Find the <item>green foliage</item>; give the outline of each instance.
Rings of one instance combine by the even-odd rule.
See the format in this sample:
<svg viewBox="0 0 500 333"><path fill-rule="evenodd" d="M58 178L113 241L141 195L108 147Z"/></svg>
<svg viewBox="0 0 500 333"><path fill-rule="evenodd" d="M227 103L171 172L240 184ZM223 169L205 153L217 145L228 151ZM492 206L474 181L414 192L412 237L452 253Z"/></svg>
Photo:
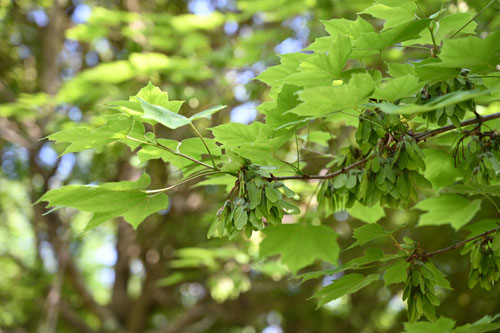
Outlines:
<svg viewBox="0 0 500 333"><path fill-rule="evenodd" d="M497 233L494 233L489 235L485 236L474 242L467 244L462 251L462 254L470 253L471 271L470 271L468 284L469 288L473 288L478 282L481 287L487 290L491 290L495 283L500 277L500 237L495 237Z"/></svg>
<svg viewBox="0 0 500 333"><path fill-rule="evenodd" d="M479 333L495 331L500 328L500 324L493 322L498 319L499 315L493 316L495 317L486 316L473 323L455 327L455 321L445 317L441 317L432 323L427 322L409 323L405 323L405 329L404 333L422 333L426 332L433 333L466 333L464 332Z"/></svg>
<svg viewBox="0 0 500 333"><path fill-rule="evenodd" d="M40 198L37 203L44 201L48 202L49 207L69 207L84 211L93 213L93 217L88 223L84 230L90 230L105 221L113 218L121 216L135 228L148 216L154 213L168 208L169 202L167 195L161 193L149 195L143 190L150 184L150 176L144 173L137 181L126 181L111 183L105 183L97 185L71 185L49 191Z"/></svg>
<svg viewBox="0 0 500 333"><path fill-rule="evenodd" d="M418 203L414 208L426 211L426 213L422 214L419 220L419 225L438 225L448 223L454 228L458 230L472 219L479 210L481 205L481 200L476 200L470 201L458 195L452 194L448 194L426 199Z"/></svg>
<svg viewBox="0 0 500 333"><path fill-rule="evenodd" d="M366 276L357 273L353 273L342 276L343 277L329 285L319 290L313 297L318 299L318 306L320 306L348 294L354 293L380 279L377 274L373 274Z"/></svg>
<svg viewBox="0 0 500 333"><path fill-rule="evenodd" d="M424 315L429 321L436 321L435 311L434 307L440 304L439 298L435 295L435 287L438 283L437 279L440 279L439 272L430 262L424 263L417 261L413 261L408 270L403 295L403 300L407 300L408 310L408 317L410 322L414 322Z"/></svg>
<svg viewBox="0 0 500 333"><path fill-rule="evenodd" d="M334 230L325 226L299 225L288 225L284 224L264 229L265 237L261 245L260 254L265 257L276 254L280 254L282 262L293 272L311 264L317 259L322 259L333 264L337 262L339 252L339 248L336 242L337 234Z"/></svg>
<svg viewBox="0 0 500 333"><path fill-rule="evenodd" d="M149 215L168 208L168 197L163 193L195 180L202 186L227 185L229 193L219 198L220 208L208 229L207 238L226 238L253 242L263 236L259 246L261 260L279 254L282 262L294 274L320 259L331 264L330 268L302 274L303 281L333 274L342 275L314 295L320 307L345 295L354 293L383 278L386 287L404 282L403 300L407 302L408 319L412 323L424 316L443 331L460 331L450 319L436 319L436 308L441 303L434 287L451 288L444 274L429 261L430 257L455 247L429 253L403 232L391 231L377 221L395 216L395 211L412 209L411 220L421 211L417 226L449 225L456 231L471 221L489 199L498 210L494 197L499 197L500 143L498 129L489 122L499 118L500 82L496 68L499 62L500 32L477 32L474 13L458 13L444 2L427 4L436 13L427 16L418 3L406 1L376 1L353 20L337 19L322 21L329 35L318 38L303 52L282 54L280 64L268 68L257 77L270 87L269 99L257 108L266 118L249 124L221 123L223 106L203 107L201 112L188 112L183 101L175 100L151 82L131 98L107 103L110 114L97 117L96 124L74 127L51 134L46 138L66 145L63 153L72 153L116 143L125 143L138 158L136 165L147 170L136 182L103 183L98 185L69 185L46 192L38 201L47 201L52 208L69 207L95 214L84 230L89 230L105 221L121 216L135 228ZM62 88L57 100L68 102L87 102L98 96L84 96L77 88L99 84L118 85L130 79L134 74L173 73L171 81L200 80L213 74L203 66L190 66L209 44L197 31L220 27L224 18L215 14L201 19L188 15L169 17L166 31L183 34L203 41L180 51L183 58L170 57L158 52L132 53L128 59L97 66L80 74ZM499 238L490 233L485 238L469 243L465 249L471 252L470 288L478 284L489 291L500 276ZM369 244L394 243L396 253L385 254L381 248L366 249L363 256L342 263L336 228L321 224L344 210L353 218L369 223L353 229L351 249ZM218 302L234 298L250 288L249 279L239 270L231 267L209 278L212 297ZM107 10L101 9L87 26L78 26L70 30L68 36L91 41L104 30L133 24L138 16L113 14L105 21ZM281 21L285 13L297 13L310 5L300 2L240 1L237 6L249 16L266 9L265 22ZM281 33L260 30L243 37L235 43L240 57L228 62L242 66L258 61L262 55L261 46ZM149 189L152 160L160 160L174 167L180 182L164 188ZM178 254L177 267L194 267L203 263L210 269L220 268L212 254L193 249ZM476 322L467 328L487 331L497 325ZM211 135L201 133L193 124L194 120L208 124ZM164 45L152 37L151 43L168 51L186 45ZM297 185L301 181L321 181L315 193L307 184ZM407 332L419 332L427 325L407 324ZM166 24L153 14L148 19L160 26ZM377 21L368 21L368 16L385 21L380 31ZM185 125L189 125L196 136L186 137ZM12 115L10 108L25 107L15 104L2 113ZM163 281L164 286L175 284L177 279ZM346 272L360 269L375 270L361 273ZM211 65L225 67L213 59ZM224 289L225 282L232 284L232 288Z"/></svg>

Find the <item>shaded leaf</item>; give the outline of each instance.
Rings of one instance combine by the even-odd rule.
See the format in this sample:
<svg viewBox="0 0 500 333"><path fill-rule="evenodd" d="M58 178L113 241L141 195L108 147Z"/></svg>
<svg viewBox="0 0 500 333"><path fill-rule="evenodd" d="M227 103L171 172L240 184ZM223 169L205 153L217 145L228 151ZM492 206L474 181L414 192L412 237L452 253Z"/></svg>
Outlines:
<svg viewBox="0 0 500 333"><path fill-rule="evenodd" d="M339 253L339 248L336 242L337 234L333 229L325 226L317 226L301 224L285 224L265 228L263 232L266 236L260 246L260 255L264 257L280 254L282 262L287 265L293 273L300 269L311 264L317 259L322 259L331 263L336 263Z"/></svg>
<svg viewBox="0 0 500 333"><path fill-rule="evenodd" d="M353 217L361 221L368 223L374 223L381 219L381 218L385 216L385 211L380 205L376 205L372 207L367 207L362 205L356 201L352 207L347 210L349 214Z"/></svg>
<svg viewBox="0 0 500 333"><path fill-rule="evenodd" d="M379 224L373 223L375 224L370 224L364 225L358 228L354 229L353 236L357 240L346 249L349 249L363 245L373 240L381 238L387 237L392 233L385 230Z"/></svg>
<svg viewBox="0 0 500 333"><path fill-rule="evenodd" d="M380 279L378 274L373 274L366 276L356 273L355 273L345 275L339 279L334 281L327 286L322 288L315 294L311 297L318 298L318 306L321 306L331 301L341 297L345 295L354 293L376 281Z"/></svg>
<svg viewBox="0 0 500 333"><path fill-rule="evenodd" d="M163 193L149 196L142 190L150 184L150 175L144 174L136 181L126 181L110 183L105 183L98 185L70 185L49 191L40 198L37 203L44 201L48 202L48 207L54 207L58 206L69 207L84 211L94 213L93 217L84 230L88 230L98 225L107 220L121 216L135 228L148 216L163 209L167 209L169 203L167 195Z"/></svg>
<svg viewBox="0 0 500 333"><path fill-rule="evenodd" d="M471 201L455 194L448 194L426 199L417 203L417 204L413 207L427 212L421 215L418 224L419 226L430 225L435 225L450 224L456 231L464 225L468 223L474 216L480 208L481 200L477 200Z"/></svg>

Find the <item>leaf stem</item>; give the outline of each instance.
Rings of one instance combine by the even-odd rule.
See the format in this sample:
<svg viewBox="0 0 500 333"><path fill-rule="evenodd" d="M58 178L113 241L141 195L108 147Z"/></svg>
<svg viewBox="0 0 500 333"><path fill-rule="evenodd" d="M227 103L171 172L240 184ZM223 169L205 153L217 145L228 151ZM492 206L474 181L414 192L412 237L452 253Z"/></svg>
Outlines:
<svg viewBox="0 0 500 333"><path fill-rule="evenodd" d="M450 37L450 39L452 39L466 27L480 15L490 6L496 1L494 0L492 0L482 9L473 17L467 22Z"/></svg>
<svg viewBox="0 0 500 333"><path fill-rule="evenodd" d="M191 126L194 130L198 136L201 140L207 151L212 161L214 170L219 170L217 166L213 156L206 142L201 134L193 124L194 123L190 123Z"/></svg>
<svg viewBox="0 0 500 333"><path fill-rule="evenodd" d="M432 49L432 55L434 56L437 54L438 50L438 48L435 39L433 28L431 28L429 24L427 27L430 33L433 46ZM426 17L426 16L419 4L418 1L415 1L415 3L418 8L424 17Z"/></svg>
<svg viewBox="0 0 500 333"><path fill-rule="evenodd" d="M210 165L198 160L191 157L180 152L174 150L159 143L160 142L154 143L152 143L144 141L134 138L130 136L127 136L128 139L144 144L162 149L167 151L173 154L187 159L193 162L214 170L217 170L212 166Z"/></svg>
<svg viewBox="0 0 500 333"><path fill-rule="evenodd" d="M295 136L296 145L297 153L297 170L301 171L300 170L300 151L298 139L296 133Z"/></svg>
<svg viewBox="0 0 500 333"><path fill-rule="evenodd" d="M500 230L500 226L498 226L494 228L484 232L478 235L462 241L455 244L451 246L431 252L425 252L417 256L422 256L428 258L441 253L456 249L464 245L469 242L486 236Z"/></svg>
<svg viewBox="0 0 500 333"><path fill-rule="evenodd" d="M147 194L153 194L167 191L177 187L193 180L199 178L210 175L218 174L224 172L218 171L212 171L214 172L209 172L197 175L186 179L178 183L171 186L159 189L149 190L148 190L143 191Z"/></svg>
<svg viewBox="0 0 500 333"><path fill-rule="evenodd" d="M268 181L277 181L298 179L302 179L306 180L313 179L321 180L333 178L350 170L355 169L364 165L368 160L368 158L364 158L357 161L352 164L334 172L321 175L313 175L305 174L289 176L285 176L277 177L273 175L265 179ZM413 137L417 143L425 140L430 137L436 136L445 132L450 131L456 128L456 126L452 124L436 129L424 132L417 133L413 134ZM500 118L500 112L472 119L461 122L460 127L467 126L474 124L480 123Z"/></svg>

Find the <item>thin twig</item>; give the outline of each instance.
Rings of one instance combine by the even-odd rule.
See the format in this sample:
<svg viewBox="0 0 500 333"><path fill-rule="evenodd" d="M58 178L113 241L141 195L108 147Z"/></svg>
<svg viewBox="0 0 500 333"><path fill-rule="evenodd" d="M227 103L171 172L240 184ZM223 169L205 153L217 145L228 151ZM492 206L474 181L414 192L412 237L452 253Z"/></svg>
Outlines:
<svg viewBox="0 0 500 333"><path fill-rule="evenodd" d="M480 15L491 5L496 1L494 0L492 0L482 9L472 18L467 22L458 30L449 38L452 39L466 27Z"/></svg>
<svg viewBox="0 0 500 333"><path fill-rule="evenodd" d="M153 194L167 191L177 187L193 180L199 178L210 175L218 174L224 172L218 171L212 171L214 172L209 172L201 174L191 177L171 186L165 188L150 190L143 191L147 194Z"/></svg>
<svg viewBox="0 0 500 333"><path fill-rule="evenodd" d="M300 151L298 139L296 133L295 135L296 146L297 152L297 169L300 170Z"/></svg>
<svg viewBox="0 0 500 333"><path fill-rule="evenodd" d="M364 165L368 160L368 158L364 158L352 164L334 172L321 175L311 175L307 174L288 176L284 176L278 177L271 175L271 177L267 177L266 180L271 181L277 181L298 179L302 179L306 180L313 179L320 180L329 179L333 178L350 170L355 169ZM416 133L413 136L417 143L426 139L448 131L450 131L456 128L456 126L451 124L440 128L424 132ZM485 122L491 120L500 118L500 112L468 120L461 122L461 127L476 124L480 122Z"/></svg>
<svg viewBox="0 0 500 333"><path fill-rule="evenodd" d="M193 162L201 165L214 170L216 169L212 166L201 161L195 159L191 157L180 152L174 150L159 143L152 143L144 141L134 138L130 136L127 136L128 139L147 145L159 148L167 151L173 154L187 159Z"/></svg>
<svg viewBox="0 0 500 333"><path fill-rule="evenodd" d="M427 138L452 130L456 128L456 126L452 124L436 129L428 131L414 134L414 137L417 141L421 141ZM495 113L468 120L461 122L461 127L479 123L479 122L483 122L491 120L500 118L500 111L499 113Z"/></svg>
<svg viewBox="0 0 500 333"><path fill-rule="evenodd" d="M218 168L215 161L213 156L206 142L201 134L193 124L194 123L190 123L191 126L194 130L201 140L207 151L211 159L213 164L214 170L218 170Z"/></svg>
<svg viewBox="0 0 500 333"><path fill-rule="evenodd" d="M488 235L500 230L500 226L496 227L471 238L464 240L453 245L448 247L431 252L425 252L420 256L428 257L426 258L431 257L435 255L455 249L456 249L462 246L471 241L488 236Z"/></svg>
<svg viewBox="0 0 500 333"><path fill-rule="evenodd" d="M427 27L430 33L433 45L432 52L434 56L437 54L438 50L434 35L433 28L429 27L431 26L429 24ZM419 4L418 1L415 1L415 3L418 8L424 17L426 17L426 16Z"/></svg>

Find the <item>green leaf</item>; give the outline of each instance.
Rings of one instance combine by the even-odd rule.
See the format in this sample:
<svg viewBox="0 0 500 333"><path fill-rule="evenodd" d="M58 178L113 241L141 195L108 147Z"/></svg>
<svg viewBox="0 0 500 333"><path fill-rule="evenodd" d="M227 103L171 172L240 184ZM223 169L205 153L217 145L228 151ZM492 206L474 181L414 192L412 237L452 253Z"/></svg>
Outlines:
<svg viewBox="0 0 500 333"><path fill-rule="evenodd" d="M424 160L426 167L424 175L432 184L434 189L436 190L451 184L462 174L460 169L455 168L453 158L449 152L433 149L424 149L423 152L425 157Z"/></svg>
<svg viewBox="0 0 500 333"><path fill-rule="evenodd" d="M287 265L293 273L300 269L311 264L317 259L322 259L331 263L336 264L339 253L339 248L336 242L337 234L333 229L325 226L317 226L301 224L284 224L265 228L263 232L266 236L260 246L260 255L263 257L280 254L282 262Z"/></svg>
<svg viewBox="0 0 500 333"><path fill-rule="evenodd" d="M300 65L301 61L311 56L306 54L298 52L300 53L292 53L281 55L281 61L280 65L269 67L256 78L272 87L276 86L280 86L284 84L284 78L292 74L297 72L297 69Z"/></svg>
<svg viewBox="0 0 500 333"><path fill-rule="evenodd" d="M131 97L131 101L129 101L128 107L134 110L138 110L140 107L140 105L134 101L141 99L150 104L156 105L165 108L174 113L178 113L180 108L185 101L170 101L167 92L163 92L160 88L153 85L151 81L150 81L147 86L141 89L135 97ZM124 106L128 106L122 101L120 104ZM116 105L116 102L111 103ZM132 104L129 103L136 103Z"/></svg>
<svg viewBox="0 0 500 333"><path fill-rule="evenodd" d="M338 86L307 88L299 93L299 98L304 102L291 111L297 114L307 116L324 116L337 111L353 109L359 105L366 102L369 96L373 93L375 86L372 77L367 73L358 73L353 75L348 83Z"/></svg>
<svg viewBox="0 0 500 333"><path fill-rule="evenodd" d="M411 75L415 76L415 68L412 64L404 63L406 64L394 63L386 63L386 64L388 68L388 72L391 76L395 78L408 75Z"/></svg>
<svg viewBox="0 0 500 333"><path fill-rule="evenodd" d="M425 104L400 104L398 105L390 103L374 103L369 105L378 108L387 113L392 114L411 115L416 113L432 111L450 105L454 105L459 103L465 101L489 94L492 91L482 90L468 90L464 91L455 91L442 96L437 97L430 100Z"/></svg>
<svg viewBox="0 0 500 333"><path fill-rule="evenodd" d="M418 92L423 86L423 84L418 82L418 78L414 75L407 75L399 77L392 79L386 79L381 85L376 88L374 93L371 97L376 99L390 101L395 101L407 97L415 96Z"/></svg>
<svg viewBox="0 0 500 333"><path fill-rule="evenodd" d="M361 221L368 223L374 223L381 219L381 218L385 216L385 211L380 205L376 205L372 207L368 207L361 205L357 200L352 207L347 210L349 214L353 217Z"/></svg>
<svg viewBox="0 0 500 333"><path fill-rule="evenodd" d="M202 155L208 154L207 153L205 146L199 137L194 137L192 138L184 139L180 144L176 150L189 156L199 159L201 159ZM206 144L210 150L213 156L221 156L221 149L216 143L214 139L204 138Z"/></svg>
<svg viewBox="0 0 500 333"><path fill-rule="evenodd" d="M459 229L470 221L478 211L480 208L481 200L477 200L471 201L455 194L448 194L426 199L417 203L417 204L413 207L427 212L421 215L418 224L419 226L430 225L435 225L450 224L455 230Z"/></svg>
<svg viewBox="0 0 500 333"><path fill-rule="evenodd" d="M385 270L384 277L384 286L386 287L392 284L401 283L401 282L405 282L407 275L407 270L409 266L409 263L404 260L402 260L391 265Z"/></svg>
<svg viewBox="0 0 500 333"><path fill-rule="evenodd" d="M353 39L360 36L361 34L374 31L373 26L368 22L359 16L353 21L345 19L341 19L321 20L321 22L325 27L326 31L333 36L339 34L347 36Z"/></svg>
<svg viewBox="0 0 500 333"><path fill-rule="evenodd" d="M360 14L369 14L374 17L379 18L385 20L384 29L387 29L405 22L412 21L415 19L415 15L416 5L414 2L406 2L396 6L390 6L383 4L378 3L371 6L359 13Z"/></svg>
<svg viewBox="0 0 500 333"><path fill-rule="evenodd" d="M381 50L398 43L413 39L419 38L419 33L428 26L431 20L429 19L424 19L403 23L378 33L374 32L360 34L360 37L355 40L353 44L354 48L358 49Z"/></svg>
<svg viewBox="0 0 500 333"><path fill-rule="evenodd" d="M151 104L158 105L167 108L169 102L168 93L163 91L158 87L154 86L150 80L147 85L138 92L136 96L137 97Z"/></svg>
<svg viewBox="0 0 500 333"><path fill-rule="evenodd" d="M447 80L456 78L460 74L460 69L456 68L448 68L440 66L441 62L438 58L428 58L418 62L413 63L414 67L414 71L421 81L428 83L434 83L441 82Z"/></svg>
<svg viewBox="0 0 500 333"><path fill-rule="evenodd" d="M105 183L98 185L71 185L52 190L44 194L36 203L44 201L48 202L48 207L54 207L58 206L69 207L84 211L94 213L93 217L84 230L88 230L98 225L107 220L121 216L135 228L148 216L163 209L167 209L169 204L167 195L163 193L149 196L142 190L150 184L150 176L144 173L137 181L126 181L110 183Z"/></svg>
<svg viewBox="0 0 500 333"><path fill-rule="evenodd" d="M317 293L313 295L314 298L318 298L318 307L323 305L331 301L341 297L345 295L354 293L376 281L380 279L378 274L373 274L366 276L360 274L354 273L345 275L339 279L334 281L327 286L320 289Z"/></svg>
<svg viewBox="0 0 500 333"><path fill-rule="evenodd" d="M158 105L154 105L147 102L138 97L137 99L139 100L144 111L144 113L141 117L145 119L150 119L155 121L171 129L175 129L186 125L191 123L191 120L177 113L171 111L163 107Z"/></svg>
<svg viewBox="0 0 500 333"><path fill-rule="evenodd" d="M452 290L452 289L448 280L446 279L446 275L444 274L438 269L435 266L432 262L425 262L424 267L428 269L432 272L436 285L440 287L445 289Z"/></svg>
<svg viewBox="0 0 500 333"><path fill-rule="evenodd" d="M500 316L500 314L496 314L496 315L492 317L487 315L475 322L471 324L466 324L462 326L457 327L452 333L480 333L496 331L500 330L500 323L494 323Z"/></svg>
<svg viewBox="0 0 500 333"><path fill-rule="evenodd" d="M473 195L479 194L484 195L491 195L495 196L500 197L500 185L488 185L469 183L471 184L457 184L448 186L442 189L440 193L453 193Z"/></svg>
<svg viewBox="0 0 500 333"><path fill-rule="evenodd" d="M363 269L363 266L376 262L385 262L391 260L398 259L402 259L400 254L386 254L379 248L367 248L365 251L363 256L355 258L351 260L343 265L333 269L328 269L317 271L310 272L298 275L297 278L302 279L301 283L311 279L316 278L327 275L330 275L349 270Z"/></svg>
<svg viewBox="0 0 500 333"><path fill-rule="evenodd" d="M331 36L317 38L306 50L310 50L318 52L328 52L333 39L339 34L348 37L352 40L356 40L361 34L366 33L373 32L374 30L373 26L359 16L358 16L355 21L344 19L334 19L326 21L321 21L324 25L326 30ZM356 59L373 54L375 52L371 50L353 50L350 55L350 58Z"/></svg>
<svg viewBox="0 0 500 333"><path fill-rule="evenodd" d="M64 130L55 133L46 137L49 139L61 143L69 144L62 154L81 151L88 149L100 147L115 141L122 140L134 148L137 147L137 143L130 140L126 139L128 134L137 139L143 139L144 135L144 128L141 123L135 122L133 117L123 114L117 114L103 117L106 121L105 125L94 129L88 127L82 126Z"/></svg>
<svg viewBox="0 0 500 333"><path fill-rule="evenodd" d="M227 107L226 105L218 105L216 106L215 106L200 112L193 115L189 118L191 121L202 118L210 119L212 115Z"/></svg>
<svg viewBox="0 0 500 333"><path fill-rule="evenodd" d="M498 53L500 50L500 31L489 34L484 40L474 36L470 36L463 38L458 38L450 40L445 40L439 56L442 61L439 65L443 67L462 68L466 68L471 69L472 72L481 72L489 70L494 70L500 60Z"/></svg>
<svg viewBox="0 0 500 333"><path fill-rule="evenodd" d="M293 129L281 134L265 124L258 122L254 122L248 125L237 123L230 123L217 126L210 129L218 142L222 143L224 148L228 148L242 157L249 159L255 164L266 165L274 165L288 167L285 163L281 162L275 158L273 151L288 142L289 138L296 132Z"/></svg>
<svg viewBox="0 0 500 333"><path fill-rule="evenodd" d="M284 84L277 96L276 103L272 104L267 108L263 106L267 104L264 104L257 108L261 112L265 114L266 118L266 124L275 129L283 126L295 124L304 118L290 112L286 112L297 106L300 102L296 93L302 88L292 85Z"/></svg>
<svg viewBox="0 0 500 333"><path fill-rule="evenodd" d="M358 228L354 229L353 236L357 240L346 249L349 249L363 245L373 240L390 236L391 232L384 230L379 224L373 223L375 224L370 224L364 225Z"/></svg>
<svg viewBox="0 0 500 333"><path fill-rule="evenodd" d="M255 143L262 133L265 136L272 134L272 129L268 128L265 124L258 122L254 122L249 125L238 123L232 123L224 124L211 128L210 129L216 140L227 147L233 147ZM270 147L265 147L258 147L267 149L265 150L270 150Z"/></svg>
<svg viewBox="0 0 500 333"><path fill-rule="evenodd" d="M405 329L404 333L451 333L455 324L455 321L446 317L442 317L437 320L433 322L427 322L423 321L411 323L404 323L404 327Z"/></svg>
<svg viewBox="0 0 500 333"><path fill-rule="evenodd" d="M341 70L343 69L348 59L352 49L351 45L351 41L349 37L338 34L331 38L329 47L327 53L317 53L308 58L303 60L298 68L299 72L291 74L284 79L286 83L306 87L311 87L325 85L331 85L334 79L339 78Z"/></svg>
<svg viewBox="0 0 500 333"><path fill-rule="evenodd" d="M468 23L465 27L459 34L475 34L475 30L477 26L477 22L471 21L474 16L473 12L466 12L464 13L455 13L444 17L439 20L437 25L432 24L430 25L434 25L434 38L438 46L445 38L449 37L458 30L458 28ZM432 44L432 39L429 31L423 31L420 38L416 40L411 41L411 44Z"/></svg>

